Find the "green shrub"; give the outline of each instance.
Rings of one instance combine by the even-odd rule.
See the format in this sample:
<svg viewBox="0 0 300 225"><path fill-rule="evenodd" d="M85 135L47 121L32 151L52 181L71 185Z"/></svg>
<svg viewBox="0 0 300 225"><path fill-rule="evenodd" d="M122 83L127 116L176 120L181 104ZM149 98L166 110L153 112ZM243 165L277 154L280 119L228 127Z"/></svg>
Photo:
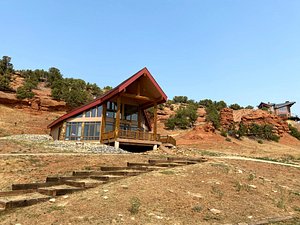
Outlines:
<svg viewBox="0 0 300 225"><path fill-rule="evenodd" d="M173 102L176 103L187 103L188 99L188 97L186 96L174 96L173 98Z"/></svg>
<svg viewBox="0 0 300 225"><path fill-rule="evenodd" d="M238 138L238 139L244 136L252 137L256 139L260 139L274 141L278 142L280 138L280 137L274 134L273 130L273 126L268 124L261 125L253 123L249 125L246 125L242 123L240 123L238 128L237 130L235 124L230 125L232 126L228 129L228 134L233 137ZM258 143L262 144L262 140L258 140Z"/></svg>
<svg viewBox="0 0 300 225"><path fill-rule="evenodd" d="M1 61L1 58L0 61L0 91L11 91L10 84L11 74L13 71L13 65L11 62L10 64L11 58L7 56L3 56Z"/></svg>
<svg viewBox="0 0 300 225"><path fill-rule="evenodd" d="M237 110L242 109L244 108L239 105L240 104L234 103L236 104L232 104L228 107L234 110Z"/></svg>
<svg viewBox="0 0 300 225"><path fill-rule="evenodd" d="M250 105L249 105L244 108L246 109L254 109L254 107Z"/></svg>
<svg viewBox="0 0 300 225"><path fill-rule="evenodd" d="M226 135L228 135L226 131L222 129L220 133L221 136L226 137L228 136Z"/></svg>
<svg viewBox="0 0 300 225"><path fill-rule="evenodd" d="M176 128L175 119L176 121L175 117L171 117L165 122L165 126L167 129L174 130Z"/></svg>
<svg viewBox="0 0 300 225"><path fill-rule="evenodd" d="M175 115L169 118L165 123L165 127L172 130L176 128L176 127L182 129L186 129L193 126L197 118L197 108L193 105L189 105L186 107L181 107L177 110Z"/></svg>
<svg viewBox="0 0 300 225"><path fill-rule="evenodd" d="M130 202L131 204L129 209L128 209L131 214L134 215L138 213L139 211L139 207L140 209L141 204L140 200L136 197L133 197Z"/></svg>
<svg viewBox="0 0 300 225"><path fill-rule="evenodd" d="M227 137L228 138L225 138L226 141L231 142L231 139Z"/></svg>
<svg viewBox="0 0 300 225"><path fill-rule="evenodd" d="M207 107L206 108L206 120L210 122L212 122L213 125L217 130L220 126L220 116L218 111L215 105L213 104L212 104Z"/></svg>
<svg viewBox="0 0 300 225"><path fill-rule="evenodd" d="M250 125L248 129L248 136L252 136L254 137L278 142L280 137L274 134L273 131L273 126L268 124L263 125L259 125L254 123Z"/></svg>
<svg viewBox="0 0 300 225"><path fill-rule="evenodd" d="M260 144L263 144L263 142L260 138L257 142Z"/></svg>
<svg viewBox="0 0 300 225"><path fill-rule="evenodd" d="M23 99L27 98L30 99L34 97L34 93L32 91L30 87L26 86L22 86L18 88L17 87L16 97L19 99Z"/></svg>
<svg viewBox="0 0 300 225"><path fill-rule="evenodd" d="M300 131L298 131L298 129L294 127L290 124L289 123L290 135L291 135L299 140L300 140Z"/></svg>

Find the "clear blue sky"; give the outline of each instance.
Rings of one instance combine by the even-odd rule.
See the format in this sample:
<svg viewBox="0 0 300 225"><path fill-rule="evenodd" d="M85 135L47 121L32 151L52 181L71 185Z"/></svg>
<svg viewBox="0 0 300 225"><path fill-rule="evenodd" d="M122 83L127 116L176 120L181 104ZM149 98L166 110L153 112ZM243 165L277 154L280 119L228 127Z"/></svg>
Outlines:
<svg viewBox="0 0 300 225"><path fill-rule="evenodd" d="M230 104L237 103L244 105L258 105L260 101L281 102L288 100L297 102L293 109L294 113L300 115L300 0L294 0L137 0L116 0L112 1L96 0L66 0L62 1L48 0L12 0L8 1L0 0L1 13L0 54L11 56L15 69L47 69L53 66L59 68L65 77L73 77L96 83L102 87L106 85L114 86L142 68L146 66L164 90L170 99L177 95L184 95L196 100L207 98L215 100L223 100Z"/></svg>

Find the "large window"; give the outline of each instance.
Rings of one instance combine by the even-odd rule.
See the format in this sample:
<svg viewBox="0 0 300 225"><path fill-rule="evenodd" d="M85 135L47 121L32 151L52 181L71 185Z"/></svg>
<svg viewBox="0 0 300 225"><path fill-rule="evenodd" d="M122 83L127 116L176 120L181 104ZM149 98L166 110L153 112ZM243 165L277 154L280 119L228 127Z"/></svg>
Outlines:
<svg viewBox="0 0 300 225"><path fill-rule="evenodd" d="M66 125L66 129L65 140L79 140L81 139L82 123L80 122L67 122Z"/></svg>
<svg viewBox="0 0 300 225"><path fill-rule="evenodd" d="M125 104L124 111L124 117L125 117L124 119L128 121L137 121L138 119L138 107L136 106L129 105Z"/></svg>
<svg viewBox="0 0 300 225"><path fill-rule="evenodd" d="M101 117L102 115L102 106L103 105L97 107L97 117Z"/></svg>
<svg viewBox="0 0 300 225"><path fill-rule="evenodd" d="M84 125L84 130L83 139L86 140L99 140L100 138L100 122L85 122Z"/></svg>
<svg viewBox="0 0 300 225"><path fill-rule="evenodd" d="M107 102L107 112L106 114L108 118L116 118L117 104L113 102Z"/></svg>
<svg viewBox="0 0 300 225"><path fill-rule="evenodd" d="M91 109L87 111L86 110L85 117L96 117L96 112L97 108L93 108Z"/></svg>
<svg viewBox="0 0 300 225"><path fill-rule="evenodd" d="M287 113L287 107L281 107L283 108L278 108L278 111L281 113Z"/></svg>

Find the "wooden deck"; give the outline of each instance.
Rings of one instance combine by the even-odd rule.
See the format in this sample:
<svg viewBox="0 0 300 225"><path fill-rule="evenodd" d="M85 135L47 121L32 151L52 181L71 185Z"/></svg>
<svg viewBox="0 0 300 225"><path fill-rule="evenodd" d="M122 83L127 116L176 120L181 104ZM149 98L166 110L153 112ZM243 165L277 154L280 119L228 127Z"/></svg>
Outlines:
<svg viewBox="0 0 300 225"><path fill-rule="evenodd" d="M162 136L159 134L154 135L153 133L145 132L141 131L119 130L119 134L117 138L116 135L115 131L111 131L109 132L103 133L102 138L102 143L111 145L118 141L122 145L125 145L146 146L151 146L165 144L169 144L175 146L176 146L176 141L173 137L169 136Z"/></svg>

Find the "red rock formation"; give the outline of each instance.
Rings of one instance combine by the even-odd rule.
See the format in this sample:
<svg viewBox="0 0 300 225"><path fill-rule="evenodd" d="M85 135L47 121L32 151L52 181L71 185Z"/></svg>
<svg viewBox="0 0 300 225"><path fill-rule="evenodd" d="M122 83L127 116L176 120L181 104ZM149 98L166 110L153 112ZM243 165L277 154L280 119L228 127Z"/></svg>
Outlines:
<svg viewBox="0 0 300 225"><path fill-rule="evenodd" d="M260 110L256 110L251 113L247 115L245 115L241 118L241 122L246 125L249 125L255 123L260 125L269 124L273 126L274 132L276 134L280 136L281 136L285 133L289 132L289 128L287 122L285 121L281 118L273 114L266 111Z"/></svg>
<svg viewBox="0 0 300 225"><path fill-rule="evenodd" d="M273 126L274 130L274 134L282 136L285 133L289 132L288 124L281 118L277 116L266 111L260 110L234 110L226 108L220 111L220 120L221 126L225 129L226 129L230 128L232 124L237 123L237 124L242 122L245 125L249 125L254 123L256 124L263 125L268 124Z"/></svg>
<svg viewBox="0 0 300 225"><path fill-rule="evenodd" d="M234 118L233 113L234 115L234 110L229 108L225 108L220 111L220 124L224 129L228 129L230 128L233 123L234 125Z"/></svg>

